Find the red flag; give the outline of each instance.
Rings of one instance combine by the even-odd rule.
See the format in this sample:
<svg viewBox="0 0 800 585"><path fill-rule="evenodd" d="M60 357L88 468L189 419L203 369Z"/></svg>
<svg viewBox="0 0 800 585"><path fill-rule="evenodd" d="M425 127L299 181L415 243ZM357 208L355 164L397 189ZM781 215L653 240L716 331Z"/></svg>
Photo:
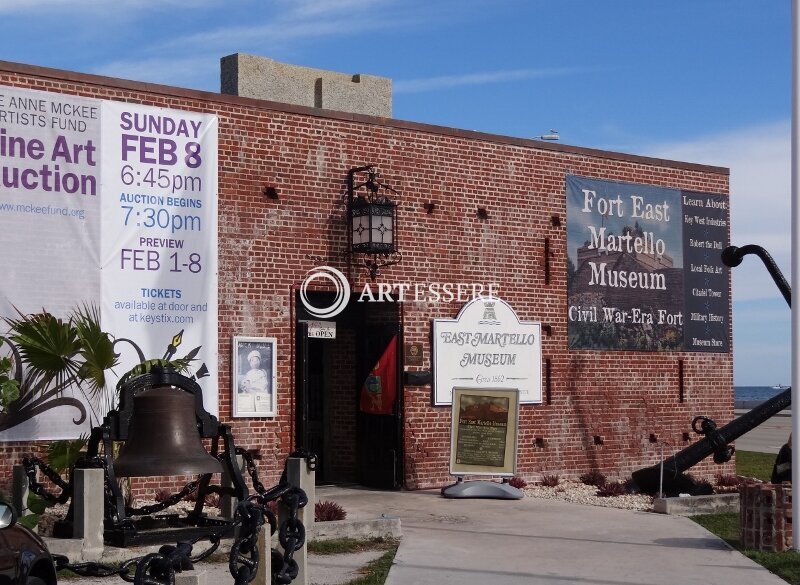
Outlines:
<svg viewBox="0 0 800 585"><path fill-rule="evenodd" d="M372 414L392 414L397 391L397 336L393 336L387 347L367 377L362 386L360 400L360 411Z"/></svg>

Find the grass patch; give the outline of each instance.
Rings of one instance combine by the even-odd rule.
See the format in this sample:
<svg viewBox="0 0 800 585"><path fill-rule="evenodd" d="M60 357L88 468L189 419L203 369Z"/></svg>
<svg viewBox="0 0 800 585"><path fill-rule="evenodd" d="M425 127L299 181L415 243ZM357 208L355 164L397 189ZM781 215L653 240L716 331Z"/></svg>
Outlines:
<svg viewBox="0 0 800 585"><path fill-rule="evenodd" d="M740 520L739 513L729 513L691 516L691 519L722 539L730 545L755 562L761 565L787 582L793 585L800 585L800 553L793 551L777 552L759 551L742 549L740 538ZM755 478L769 482L776 456L774 454L743 451L736 451L736 475Z"/></svg>
<svg viewBox="0 0 800 585"><path fill-rule="evenodd" d="M380 557L371 562L360 570L361 575L347 583L347 585L383 585L391 568L400 541L395 539L378 538L367 540L359 540L347 539L338 539L308 542L308 550L310 554L326 555L354 553L372 550L385 550L386 552Z"/></svg>
<svg viewBox="0 0 800 585"><path fill-rule="evenodd" d="M722 539L746 556L788 582L793 585L800 585L800 553L794 551L776 552L745 550L741 549L739 518L739 513L716 514L691 516L691 519Z"/></svg>
<svg viewBox="0 0 800 585"><path fill-rule="evenodd" d="M733 512L731 513L711 514L691 516L691 519L722 539L735 548L740 549L740 533L739 512Z"/></svg>
<svg viewBox="0 0 800 585"><path fill-rule="evenodd" d="M387 579L390 569L393 564L398 545L396 541L391 548L379 558L373 561L360 571L364 574L349 582L347 585L383 585Z"/></svg>
<svg viewBox="0 0 800 585"><path fill-rule="evenodd" d="M736 473L741 476L757 478L767 482L770 482L773 466L776 458L775 454L742 451L736 450Z"/></svg>
<svg viewBox="0 0 800 585"><path fill-rule="evenodd" d="M347 585L383 585L391 568L400 540L381 538L369 539L371 540L339 539L316 541L309 541L308 550L310 554L326 555L354 553L372 550L385 550L386 552L380 557L371 562L360 570L361 575L347 583Z"/></svg>
<svg viewBox="0 0 800 585"><path fill-rule="evenodd" d="M745 555L791 584L796 585L800 584L800 553L793 551L788 551L779 553L756 551L743 551Z"/></svg>
<svg viewBox="0 0 800 585"><path fill-rule="evenodd" d="M396 549L400 541L392 539L380 538L365 540L350 539L348 538L340 539L308 541L308 552L312 554L325 555L353 553L371 550L383 550Z"/></svg>

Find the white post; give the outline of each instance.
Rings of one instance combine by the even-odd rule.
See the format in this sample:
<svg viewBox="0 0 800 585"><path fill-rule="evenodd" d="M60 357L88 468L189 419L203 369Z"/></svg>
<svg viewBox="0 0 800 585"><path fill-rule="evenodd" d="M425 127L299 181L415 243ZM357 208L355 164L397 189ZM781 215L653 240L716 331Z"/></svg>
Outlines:
<svg viewBox="0 0 800 585"><path fill-rule="evenodd" d="M104 471L100 469L74 469L72 478L73 484L74 524L74 538L81 539L82 558L86 561L95 561L101 558L104 548Z"/></svg>
<svg viewBox="0 0 800 585"><path fill-rule="evenodd" d="M190 571L184 571L179 573L175 573L175 585L206 585L208 580L207 577L207 571L194 569Z"/></svg>
<svg viewBox="0 0 800 585"><path fill-rule="evenodd" d="M306 529L306 543L311 536L314 519L315 489L315 471L308 471L305 458L289 458L287 462L287 480L290 485L300 487L306 494L308 498L308 504L298 511L298 518ZM252 585L268 585L271 579L271 556L270 527L267 523L262 529L258 542L260 560L256 576ZM293 558L298 563L298 574L292 585L308 585L307 556L307 543L302 548L294 553ZM279 526L289 511L281 504L278 511L278 518Z"/></svg>
<svg viewBox="0 0 800 585"><path fill-rule="evenodd" d="M792 245L791 276L792 294L800 289L800 164L798 160L800 156L800 49L798 45L800 32L800 0L792 0L792 96L791 149L791 205ZM792 434L793 443L792 454L793 496L792 509L793 519L800 518L800 492L797 487L800 483L800 410L798 404L800 393L800 305L795 297L792 304L792 321L791 334L792 356ZM792 548L796 551L800 551L800 530L794 530Z"/></svg>
<svg viewBox="0 0 800 585"><path fill-rule="evenodd" d="M272 560L271 555L271 525L267 522L262 528L259 535L257 544L259 555L259 562L255 579L253 580L252 585L270 585L272 570L271 564Z"/></svg>

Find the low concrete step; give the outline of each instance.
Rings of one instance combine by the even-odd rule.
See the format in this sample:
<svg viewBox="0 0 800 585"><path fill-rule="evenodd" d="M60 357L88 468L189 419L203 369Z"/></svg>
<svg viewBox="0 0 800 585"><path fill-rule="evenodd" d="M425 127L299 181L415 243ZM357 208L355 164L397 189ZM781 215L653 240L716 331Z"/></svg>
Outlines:
<svg viewBox="0 0 800 585"><path fill-rule="evenodd" d="M680 516L691 516L701 514L713 514L731 512L740 512L739 493L719 494L700 496L688 496L661 498L653 498L653 510L658 513Z"/></svg>

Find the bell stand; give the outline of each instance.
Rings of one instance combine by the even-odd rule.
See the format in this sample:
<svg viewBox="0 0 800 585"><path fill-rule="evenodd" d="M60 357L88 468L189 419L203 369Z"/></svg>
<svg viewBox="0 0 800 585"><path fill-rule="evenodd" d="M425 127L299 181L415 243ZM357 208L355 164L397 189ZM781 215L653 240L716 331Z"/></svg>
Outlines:
<svg viewBox="0 0 800 585"><path fill-rule="evenodd" d="M220 423L217 418L206 411L203 404L202 390L195 380L182 375L170 369L155 367L151 372L133 378L120 388L119 405L117 410L111 410L104 418L103 424L92 429L87 448L87 457L89 461L99 457L103 460L107 489L114 504L106 503L104 540L110 545L124 547L134 545L174 541L176 537L191 538L204 535L230 522L222 519L210 519L203 516L205 497L211 493L230 496L241 501L246 499L249 494L244 478L236 461L236 450L230 426ZM199 482L195 507L178 526L163 527L144 520L136 521L126 515L124 498L113 469L113 443L127 441L133 412L134 395L157 386L173 386L194 395L195 415L201 439L212 439L211 455L219 460L232 486L210 485L212 473L202 475ZM103 444L103 455L99 456L99 445ZM67 517L72 518L72 502Z"/></svg>

